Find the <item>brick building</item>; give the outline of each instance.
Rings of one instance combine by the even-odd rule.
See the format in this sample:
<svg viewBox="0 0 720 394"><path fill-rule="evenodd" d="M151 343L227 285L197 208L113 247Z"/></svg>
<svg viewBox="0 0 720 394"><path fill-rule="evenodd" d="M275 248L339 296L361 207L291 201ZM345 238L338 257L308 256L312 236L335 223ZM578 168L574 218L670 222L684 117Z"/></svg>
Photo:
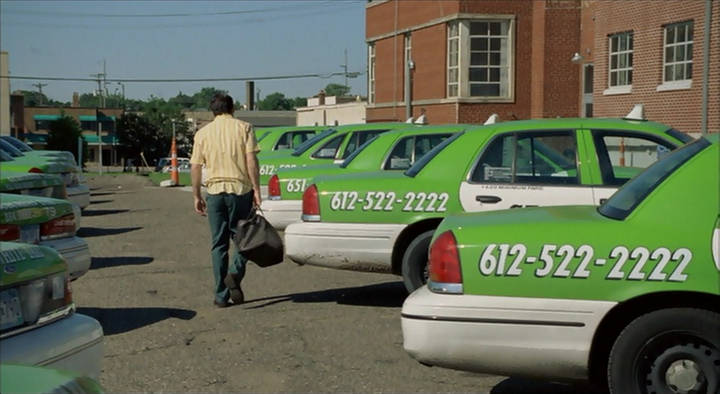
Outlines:
<svg viewBox="0 0 720 394"><path fill-rule="evenodd" d="M612 1L578 0L459 0L437 1L409 0L373 0L366 5L366 39L368 46L368 96L367 121L402 120L425 112L430 123L481 123L493 112L505 120L516 119L587 116L622 117L637 103L644 103L647 118L669 124L687 132L700 133L702 121L703 50L706 4L711 4L711 18L707 112L708 131L720 131L720 2L676 0L659 2L642 0Z"/></svg>
<svg viewBox="0 0 720 394"><path fill-rule="evenodd" d="M591 43L583 42L584 66L592 65L594 69L592 92L594 104L594 117L616 117L623 114L636 103L644 103L646 118L668 124L680 130L691 133L700 133L705 123L709 132L720 132L720 1L707 2L702 0L666 0L661 2L651 1L628 1L621 3L600 1L584 2L583 14L589 30L594 29ZM707 94L703 93L704 67L707 67ZM707 4L710 3L711 24L706 26ZM704 122L703 108L707 109ZM709 50L705 52L705 44Z"/></svg>
<svg viewBox="0 0 720 394"><path fill-rule="evenodd" d="M22 95L13 94L11 104L12 120L11 135L25 141L36 149L45 149L50 122L59 118L64 114L73 117L78 123L82 131L83 138L88 144L88 163L98 162L100 154L100 140L98 135L99 122L102 130L102 157L104 165L118 165L120 161L117 151L118 140L115 135L117 121L125 111L121 108L109 108L81 107L77 106L77 97L74 97L74 106L61 108L55 107L24 107Z"/></svg>

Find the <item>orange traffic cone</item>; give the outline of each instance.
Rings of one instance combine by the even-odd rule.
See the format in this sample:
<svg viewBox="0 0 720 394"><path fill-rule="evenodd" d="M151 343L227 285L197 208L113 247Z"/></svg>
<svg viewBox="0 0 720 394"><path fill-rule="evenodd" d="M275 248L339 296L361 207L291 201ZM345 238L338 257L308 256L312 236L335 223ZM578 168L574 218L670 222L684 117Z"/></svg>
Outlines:
<svg viewBox="0 0 720 394"><path fill-rule="evenodd" d="M173 137L171 147L171 179L174 186L179 185L179 178L177 158L177 152L176 141Z"/></svg>

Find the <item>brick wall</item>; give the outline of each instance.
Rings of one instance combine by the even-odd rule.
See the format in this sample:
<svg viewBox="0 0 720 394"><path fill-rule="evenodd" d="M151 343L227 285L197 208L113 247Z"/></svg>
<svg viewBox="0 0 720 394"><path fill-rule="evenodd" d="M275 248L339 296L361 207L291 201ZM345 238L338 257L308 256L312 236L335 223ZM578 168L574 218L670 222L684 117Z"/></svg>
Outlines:
<svg viewBox="0 0 720 394"><path fill-rule="evenodd" d="M648 119L665 123L686 132L701 132L702 75L705 1L668 0L664 1L641 1L623 2L622 7L616 2L598 1L595 5L595 41L594 112L596 117L618 117L626 115L634 104L641 103L645 105L645 114ZM694 20L692 86L688 89L660 92L655 89L662 83L663 42L663 26L668 23ZM632 90L631 94L604 95L603 91L608 88L608 34L632 30L634 35L633 72ZM708 129L712 132L720 132L720 1L714 1L712 11L709 90Z"/></svg>

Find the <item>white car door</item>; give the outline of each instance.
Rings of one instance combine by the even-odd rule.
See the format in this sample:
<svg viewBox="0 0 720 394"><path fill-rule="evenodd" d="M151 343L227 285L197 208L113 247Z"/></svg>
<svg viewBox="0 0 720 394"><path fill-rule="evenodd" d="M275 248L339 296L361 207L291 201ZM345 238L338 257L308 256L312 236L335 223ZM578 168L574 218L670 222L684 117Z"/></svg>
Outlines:
<svg viewBox="0 0 720 394"><path fill-rule="evenodd" d="M577 144L575 130L569 131L540 131L509 133L497 136L481 151L465 181L461 182L459 194L463 209L469 212L538 206L594 204L593 188L581 185L577 163Z"/></svg>

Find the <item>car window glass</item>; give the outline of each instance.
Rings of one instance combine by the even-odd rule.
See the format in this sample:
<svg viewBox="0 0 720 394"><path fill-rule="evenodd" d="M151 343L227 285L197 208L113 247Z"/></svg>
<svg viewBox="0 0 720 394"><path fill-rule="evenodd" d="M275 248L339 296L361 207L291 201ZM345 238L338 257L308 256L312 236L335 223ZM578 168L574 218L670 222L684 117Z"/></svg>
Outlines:
<svg viewBox="0 0 720 394"><path fill-rule="evenodd" d="M604 185L621 185L669 153L675 147L659 139L634 135L630 135L619 132L597 132L593 134Z"/></svg>
<svg viewBox="0 0 720 394"><path fill-rule="evenodd" d="M17 157L24 156L24 154L16 148L9 143L4 140L0 140L0 149L1 149L8 154L13 157Z"/></svg>
<svg viewBox="0 0 720 394"><path fill-rule="evenodd" d="M330 135L338 131L334 129L327 129L322 132L313 136L313 137L304 142L300 146L296 147L292 154L294 156L299 156L309 149L317 143L318 143Z"/></svg>
<svg viewBox="0 0 720 394"><path fill-rule="evenodd" d="M276 144L273 150L289 149L292 147L291 144L292 135L290 132L286 132L281 135Z"/></svg>
<svg viewBox="0 0 720 394"><path fill-rule="evenodd" d="M376 136L372 138L367 141L347 157L340 165L341 168L345 168L363 151L374 141L378 138L377 134Z"/></svg>
<svg viewBox="0 0 720 394"><path fill-rule="evenodd" d="M703 138L701 138L669 154L666 158L655 163L639 175L627 183L609 198L606 202L597 209L603 215L612 218L622 220L628 216L647 196L673 172L695 155L710 145L710 142Z"/></svg>
<svg viewBox="0 0 720 394"><path fill-rule="evenodd" d="M16 148L22 152L27 152L32 151L32 148L23 142L11 136L2 136L1 138L11 144Z"/></svg>
<svg viewBox="0 0 720 394"><path fill-rule="evenodd" d="M347 158L353 152L367 141L376 136L389 130L364 130L352 133L351 137L349 141L343 154L343 158Z"/></svg>
<svg viewBox="0 0 720 394"><path fill-rule="evenodd" d="M314 131L296 131L298 132L293 132L293 134L291 144L291 148L295 148L299 146L306 141L310 139L314 136Z"/></svg>
<svg viewBox="0 0 720 394"><path fill-rule="evenodd" d="M387 170L395 170L408 169L415 161L419 159L427 153L433 148L453 134L436 134L434 135L422 135L405 137L398 142L393 149L387 159L383 168Z"/></svg>
<svg viewBox="0 0 720 394"><path fill-rule="evenodd" d="M409 177L414 177L431 161L442 151L449 145L453 143L457 139L461 137L465 133L464 132L459 132L444 140L439 144L430 150L429 152L418 159L416 159L415 163L403 174Z"/></svg>
<svg viewBox="0 0 720 394"><path fill-rule="evenodd" d="M1 150L0 151L0 161L11 161L13 160L11 156Z"/></svg>
<svg viewBox="0 0 720 394"><path fill-rule="evenodd" d="M346 135L341 135L331 139L319 148L312 156L313 158L326 159L335 158L338 150L342 142Z"/></svg>
<svg viewBox="0 0 720 394"><path fill-rule="evenodd" d="M522 133L516 136L510 135L501 136L490 143L483 153L471 175L471 182L512 183L569 184L579 184L576 156L577 147L574 135L568 132L552 133Z"/></svg>

